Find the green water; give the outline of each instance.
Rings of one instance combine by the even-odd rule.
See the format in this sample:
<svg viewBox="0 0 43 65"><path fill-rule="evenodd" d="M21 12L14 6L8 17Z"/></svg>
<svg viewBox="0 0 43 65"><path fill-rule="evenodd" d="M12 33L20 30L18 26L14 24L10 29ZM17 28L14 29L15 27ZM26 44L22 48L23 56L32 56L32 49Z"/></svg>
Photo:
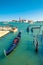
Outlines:
<svg viewBox="0 0 43 65"><path fill-rule="evenodd" d="M10 33L6 35L2 38L0 38L0 65L13 65L11 64L16 65L43 65L43 50L42 52L43 48L41 43L40 42L39 44L39 50L37 54L35 52L35 48L32 41L33 41L33 35L30 31L30 33L27 33L26 30L27 26L31 26L29 24L25 23L10 23L12 22L8 23L14 25L12 26L17 26L20 32L20 30L22 30L21 39L16 49L12 52L11 51L11 55L10 53L9 55L5 57L3 51L3 50L8 48L12 42L15 37L17 36L18 32L16 33ZM38 33L40 31L38 30L34 30L34 34ZM40 41L40 37L39 39L38 37L39 43ZM7 25L8 25L8 24L7 23ZM2 26L3 26L3 25L2 24Z"/></svg>

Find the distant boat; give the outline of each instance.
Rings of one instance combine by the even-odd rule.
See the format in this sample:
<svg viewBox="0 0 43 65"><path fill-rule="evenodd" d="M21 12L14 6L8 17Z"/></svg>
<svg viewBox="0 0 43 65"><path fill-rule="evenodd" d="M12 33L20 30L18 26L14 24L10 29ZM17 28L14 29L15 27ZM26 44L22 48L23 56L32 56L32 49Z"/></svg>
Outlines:
<svg viewBox="0 0 43 65"><path fill-rule="evenodd" d="M2 26L4 27L0 27L0 31L5 31L16 32L18 31L18 28L16 27L13 28L8 26Z"/></svg>

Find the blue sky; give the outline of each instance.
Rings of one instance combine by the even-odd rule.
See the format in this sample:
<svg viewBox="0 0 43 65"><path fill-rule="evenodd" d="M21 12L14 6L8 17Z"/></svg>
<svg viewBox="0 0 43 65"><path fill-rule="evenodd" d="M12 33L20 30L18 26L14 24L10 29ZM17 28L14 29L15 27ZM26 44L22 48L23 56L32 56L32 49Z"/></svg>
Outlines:
<svg viewBox="0 0 43 65"><path fill-rule="evenodd" d="M0 21L6 20L19 19L20 16L22 19L26 19L37 20L43 20L43 0L0 0Z"/></svg>

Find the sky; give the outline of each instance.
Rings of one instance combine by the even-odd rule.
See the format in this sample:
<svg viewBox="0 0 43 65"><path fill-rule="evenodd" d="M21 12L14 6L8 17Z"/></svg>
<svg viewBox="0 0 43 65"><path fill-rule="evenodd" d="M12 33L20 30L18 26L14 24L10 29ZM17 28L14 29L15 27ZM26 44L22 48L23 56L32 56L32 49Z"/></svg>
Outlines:
<svg viewBox="0 0 43 65"><path fill-rule="evenodd" d="M21 18L22 19L35 20L43 20L43 0L0 0L0 21L6 21L16 19L18 20L19 18L20 16Z"/></svg>

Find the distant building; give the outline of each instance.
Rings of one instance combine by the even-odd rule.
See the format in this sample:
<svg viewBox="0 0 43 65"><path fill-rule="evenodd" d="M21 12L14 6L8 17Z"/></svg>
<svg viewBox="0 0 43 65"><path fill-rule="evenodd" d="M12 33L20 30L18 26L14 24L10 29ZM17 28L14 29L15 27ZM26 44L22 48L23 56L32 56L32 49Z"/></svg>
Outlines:
<svg viewBox="0 0 43 65"><path fill-rule="evenodd" d="M30 23L34 21L31 20L22 20L27 23L28 21Z"/></svg>
<svg viewBox="0 0 43 65"><path fill-rule="evenodd" d="M23 20L23 22L27 23L29 21L27 20Z"/></svg>
<svg viewBox="0 0 43 65"><path fill-rule="evenodd" d="M30 20L23 19L20 17L19 16L19 20L13 20L10 22L25 22L25 23L29 22L30 23L34 21Z"/></svg>
<svg viewBox="0 0 43 65"><path fill-rule="evenodd" d="M32 20L28 20L29 23L34 22Z"/></svg>
<svg viewBox="0 0 43 65"><path fill-rule="evenodd" d="M22 22L23 21L22 18L19 17L19 22Z"/></svg>
<svg viewBox="0 0 43 65"><path fill-rule="evenodd" d="M12 20L12 22L17 22L17 20Z"/></svg>

